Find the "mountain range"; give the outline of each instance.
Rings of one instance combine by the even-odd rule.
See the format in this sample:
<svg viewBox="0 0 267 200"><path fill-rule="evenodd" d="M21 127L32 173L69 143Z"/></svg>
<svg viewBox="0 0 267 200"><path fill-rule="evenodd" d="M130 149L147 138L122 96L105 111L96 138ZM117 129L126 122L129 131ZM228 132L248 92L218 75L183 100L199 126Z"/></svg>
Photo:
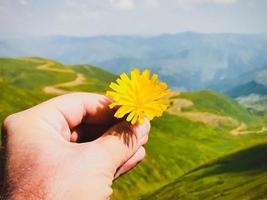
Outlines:
<svg viewBox="0 0 267 200"><path fill-rule="evenodd" d="M236 99L238 102L252 112L254 112L258 114L263 114L267 112L267 66L263 67L254 69L248 72L244 73L233 79L229 79L223 83L222 82L217 84L217 88L229 96Z"/></svg>
<svg viewBox="0 0 267 200"><path fill-rule="evenodd" d="M6 57L29 56L39 56L57 60L66 64L87 63L102 67L107 70L113 73L127 72L131 69L137 66L141 68L149 68L154 72L159 73L163 81L168 82L171 87L182 90L196 90L206 88L210 88L219 91L223 91L230 90L238 85L232 81L233 85L228 84L224 84L241 77L242 75L267 65L267 34L253 34L249 35L239 34L210 34L187 32L174 34L164 34L156 36L106 36L84 37L56 36L31 37L27 36L9 37L0 37L0 57Z"/></svg>

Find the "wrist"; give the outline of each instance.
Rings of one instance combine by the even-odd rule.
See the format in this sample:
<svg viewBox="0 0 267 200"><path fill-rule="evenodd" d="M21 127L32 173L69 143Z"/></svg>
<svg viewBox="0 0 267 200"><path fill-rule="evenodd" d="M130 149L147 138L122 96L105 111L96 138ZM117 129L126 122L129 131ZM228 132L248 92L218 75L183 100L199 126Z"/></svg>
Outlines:
<svg viewBox="0 0 267 200"><path fill-rule="evenodd" d="M19 183L14 181L11 181L10 179L5 182L3 186L3 190L2 194L1 199L16 200L22 200L27 199L31 200L36 199L45 199L45 190L44 186L41 181L29 179L30 178L26 178L22 181L19 181Z"/></svg>

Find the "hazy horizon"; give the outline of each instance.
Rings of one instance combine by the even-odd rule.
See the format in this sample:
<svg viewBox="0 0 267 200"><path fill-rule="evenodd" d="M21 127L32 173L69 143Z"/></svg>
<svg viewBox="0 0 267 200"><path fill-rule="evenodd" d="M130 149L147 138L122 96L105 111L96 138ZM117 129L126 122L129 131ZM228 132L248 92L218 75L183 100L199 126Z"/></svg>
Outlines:
<svg viewBox="0 0 267 200"><path fill-rule="evenodd" d="M267 33L267 26L264 25L267 20L267 13L264 11L267 6L267 1L263 0L256 0L252 1L248 0L171 0L167 2L162 0L105 0L101 1L91 0L79 0L75 1L67 0L46 1L36 0L2 0L0 3L0 22L2 26L0 32L0 36L15 36L19 35L38 36L56 36L54 35L85 37L104 35L130 35L153 36L168 33L195 32L202 33L219 33L254 34Z"/></svg>
<svg viewBox="0 0 267 200"><path fill-rule="evenodd" d="M76 38L105 37L117 37L115 36L122 37L142 37L146 38L155 37L166 35L170 35L189 34L197 34L202 35L200 34L207 35L241 35L246 36L244 35L250 36L267 35L267 30L266 32L248 33L227 32L207 32L187 31L182 31L180 32L164 32L152 34L136 34L132 33L124 34L109 34L89 35L79 35L55 34L42 35L26 34L1 34L0 32L0 37L3 38L14 38L27 37L25 38L34 37L38 38L47 37L69 37Z"/></svg>

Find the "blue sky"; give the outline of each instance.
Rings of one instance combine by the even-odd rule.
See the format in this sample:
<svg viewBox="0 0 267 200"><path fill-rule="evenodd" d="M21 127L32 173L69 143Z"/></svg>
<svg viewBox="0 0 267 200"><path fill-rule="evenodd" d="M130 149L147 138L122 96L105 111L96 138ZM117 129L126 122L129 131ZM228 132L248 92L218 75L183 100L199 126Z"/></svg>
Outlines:
<svg viewBox="0 0 267 200"><path fill-rule="evenodd" d="M151 35L163 33L168 33L188 31L207 32L257 33L267 32L267 11L267 0L0 0L0 35L69 35L80 36L122 34L132 34Z"/></svg>

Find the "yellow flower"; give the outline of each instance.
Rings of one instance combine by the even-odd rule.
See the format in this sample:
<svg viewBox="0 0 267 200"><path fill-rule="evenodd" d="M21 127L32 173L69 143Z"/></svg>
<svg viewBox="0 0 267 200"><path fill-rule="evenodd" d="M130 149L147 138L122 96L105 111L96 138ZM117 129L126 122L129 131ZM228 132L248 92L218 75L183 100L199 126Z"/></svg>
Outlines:
<svg viewBox="0 0 267 200"><path fill-rule="evenodd" d="M131 75L129 78L126 73L122 73L116 81L117 83L112 82L109 87L115 91L107 91L107 96L114 100L109 106L111 108L115 107L119 107L114 116L118 118L121 118L128 114L126 120L134 124L137 122L144 123L144 117L148 117L151 121L155 116L161 116L162 114L167 108L169 104L168 100L163 98L168 95L170 91L166 83L157 80L158 76L157 74L153 74L150 80L150 71L146 70L141 74L138 68L131 71Z"/></svg>

